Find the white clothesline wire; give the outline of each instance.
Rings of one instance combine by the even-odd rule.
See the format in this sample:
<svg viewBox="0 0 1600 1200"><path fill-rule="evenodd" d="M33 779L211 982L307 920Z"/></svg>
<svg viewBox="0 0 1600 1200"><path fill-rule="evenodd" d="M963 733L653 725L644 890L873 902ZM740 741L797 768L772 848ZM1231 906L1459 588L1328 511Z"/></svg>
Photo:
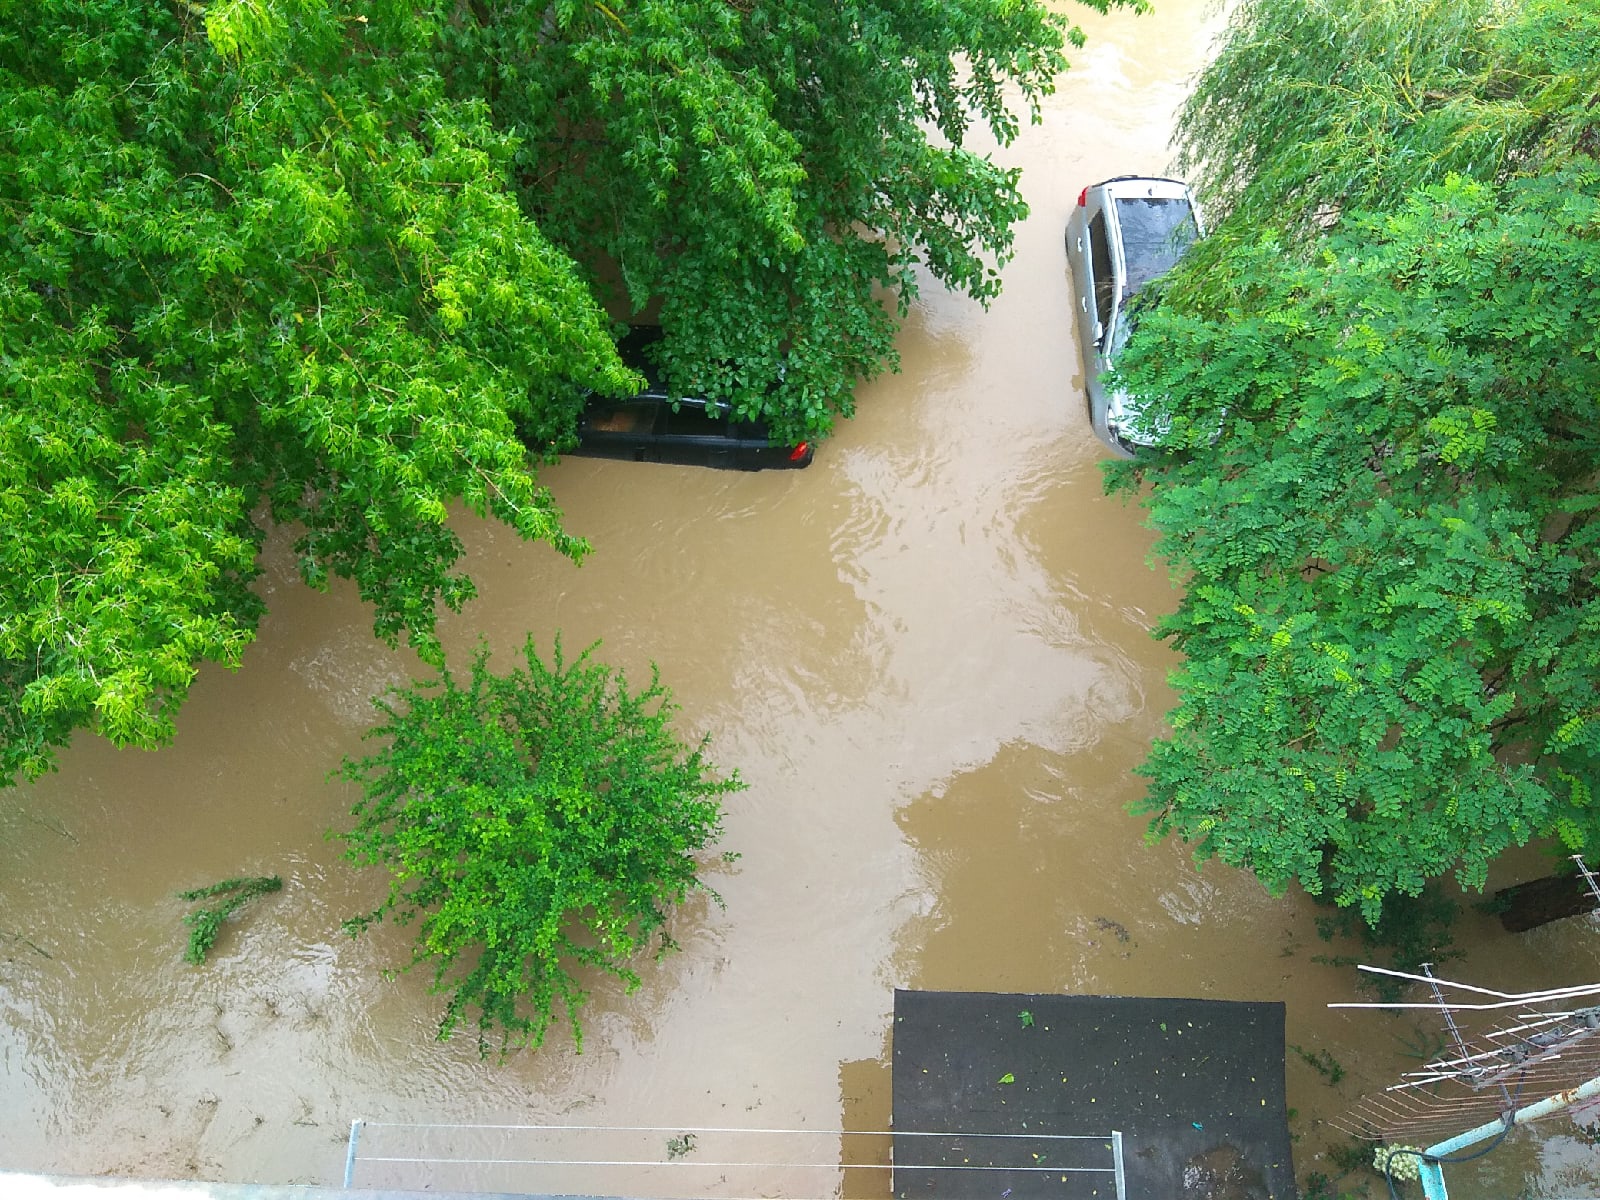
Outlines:
<svg viewBox="0 0 1600 1200"><path fill-rule="evenodd" d="M753 1127L641 1126L544 1124L484 1124L474 1123L373 1121L364 1119L359 1122L364 1129L397 1128L484 1131L586 1132L626 1133L794 1135L913 1138L921 1137L1109 1141L1110 1134L1007 1133L984 1133L967 1130L951 1131L792 1129Z"/></svg>
<svg viewBox="0 0 1600 1200"><path fill-rule="evenodd" d="M361 1156L361 1164L384 1163L484 1165L515 1165L603 1167L654 1167L719 1169L738 1168L774 1168L844 1170L894 1170L893 1164L869 1163L726 1161L700 1161L685 1157L672 1160L574 1160L502 1158L441 1158L418 1156ZM1049 1174L1054 1173L1114 1173L1114 1167L1025 1166L930 1164L898 1164L901 1171L929 1170L938 1171L999 1171Z"/></svg>

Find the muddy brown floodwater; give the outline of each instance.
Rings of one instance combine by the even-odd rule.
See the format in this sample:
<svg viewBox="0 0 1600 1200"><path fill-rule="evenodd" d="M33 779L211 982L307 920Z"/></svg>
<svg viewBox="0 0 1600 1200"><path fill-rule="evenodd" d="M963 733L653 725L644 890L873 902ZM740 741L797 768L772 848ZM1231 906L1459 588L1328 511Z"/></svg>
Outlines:
<svg viewBox="0 0 1600 1200"><path fill-rule="evenodd" d="M1345 1068L1337 1088L1293 1052L1287 1066L1300 1172L1321 1168L1322 1121L1416 1061L1405 1056L1430 1031L1390 1016L1328 1012L1326 1002L1356 997L1354 972L1327 964L1304 897L1270 898L1247 876L1213 865L1197 872L1180 845L1147 846L1126 807L1141 790L1129 772L1164 722L1173 655L1146 632L1175 594L1145 560L1151 540L1135 508L1104 498L1071 338L1062 226L1080 187L1111 174L1164 170L1171 114L1204 54L1213 18L1198 0L1164 0L1145 18L1074 11L1091 37L1039 124L1000 157L1022 167L1032 217L1020 228L1004 296L988 310L929 285L899 337L904 373L860 389L859 410L803 472L752 475L573 459L546 473L572 529L597 547L581 569L482 522L459 522L482 597L443 629L457 664L481 633L504 659L530 630L545 646L558 628L571 649L603 638L602 656L642 679L654 659L681 704L685 732L712 734L714 761L738 768L751 787L731 804L724 846L743 856L712 877L727 907L694 902L673 922L683 952L647 967L638 993L597 986L581 1056L559 1030L541 1052L483 1064L470 1041L433 1042L438 1007L421 976L382 977L409 945L405 929L348 939L338 922L375 904L383 881L345 868L324 832L342 825L354 793L325 777L372 720L369 697L420 668L372 639L369 613L345 586L319 596L296 582L285 536L269 540L262 585L271 609L239 672L202 671L169 749L141 754L80 738L55 774L0 801L0 1165L21 1169L336 1184L350 1121L873 1129L886 1121L889 1021L894 987L1141 994L1286 1001L1289 1041ZM1600 977L1600 934L1579 920L1513 938L1472 917L1453 974L1487 984L1562 984ZM1592 1165L1584 1143L1559 1126L1450 1175L1456 1196L1570 1195ZM377 1163L441 1153L436 1131L372 1130L357 1183L512 1190L551 1187L522 1168ZM287 884L227 930L204 969L183 965L180 890L235 875L275 873ZM755 1183L703 1179L700 1194L825 1194L829 1187L774 1171ZM478 1156L515 1156L514 1138ZM588 1156L628 1157L616 1142Z"/></svg>

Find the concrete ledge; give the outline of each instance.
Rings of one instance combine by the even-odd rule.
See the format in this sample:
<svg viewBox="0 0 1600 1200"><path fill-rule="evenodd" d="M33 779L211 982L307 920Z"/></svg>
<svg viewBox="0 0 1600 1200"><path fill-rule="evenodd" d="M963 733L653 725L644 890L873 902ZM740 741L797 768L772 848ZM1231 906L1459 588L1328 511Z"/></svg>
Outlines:
<svg viewBox="0 0 1600 1200"><path fill-rule="evenodd" d="M7 1200L332 1200L335 1196L350 1200L533 1200L525 1194L444 1192L383 1189L346 1189L315 1186L241 1184L41 1175L0 1171L0 1196ZM539 1200L590 1200L576 1197L547 1197Z"/></svg>

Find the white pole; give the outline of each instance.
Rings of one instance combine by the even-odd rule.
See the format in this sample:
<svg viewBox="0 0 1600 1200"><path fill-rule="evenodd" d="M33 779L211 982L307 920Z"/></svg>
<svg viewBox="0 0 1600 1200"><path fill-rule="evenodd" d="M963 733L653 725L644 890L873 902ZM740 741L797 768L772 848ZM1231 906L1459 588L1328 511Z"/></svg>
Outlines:
<svg viewBox="0 0 1600 1200"><path fill-rule="evenodd" d="M361 1130L364 1122L359 1118L352 1121L348 1142L347 1153L343 1183L345 1189L351 1188L356 1164L358 1144Z"/></svg>

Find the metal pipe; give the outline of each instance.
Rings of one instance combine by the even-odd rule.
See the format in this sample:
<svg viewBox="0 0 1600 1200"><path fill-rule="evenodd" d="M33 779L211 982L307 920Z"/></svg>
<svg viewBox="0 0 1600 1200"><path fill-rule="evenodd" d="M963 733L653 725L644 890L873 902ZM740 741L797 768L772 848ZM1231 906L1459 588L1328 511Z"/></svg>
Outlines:
<svg viewBox="0 0 1600 1200"><path fill-rule="evenodd" d="M1114 1177L1116 1196L1117 1200L1126 1200L1126 1190L1123 1153L1123 1134L1119 1131L1113 1130L1111 1135L1114 1167L1115 1173Z"/></svg>
<svg viewBox="0 0 1600 1200"><path fill-rule="evenodd" d="M1423 1152L1426 1156L1420 1165L1420 1177L1427 1200L1448 1200L1441 1163L1437 1160L1501 1134L1510 1126L1529 1122L1554 1114L1592 1097L1600 1096L1600 1077L1594 1077L1576 1088L1561 1092L1512 1112L1508 1118L1499 1118L1429 1147Z"/></svg>

